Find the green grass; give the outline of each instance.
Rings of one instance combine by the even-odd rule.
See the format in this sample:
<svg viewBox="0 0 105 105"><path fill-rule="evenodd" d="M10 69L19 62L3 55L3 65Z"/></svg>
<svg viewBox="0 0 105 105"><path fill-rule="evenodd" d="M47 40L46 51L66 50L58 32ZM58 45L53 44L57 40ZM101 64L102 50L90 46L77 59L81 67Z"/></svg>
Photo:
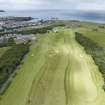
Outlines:
<svg viewBox="0 0 105 105"><path fill-rule="evenodd" d="M86 31L81 31L82 34L92 40L100 45L100 46L105 47L105 33L104 32L100 32Z"/></svg>
<svg viewBox="0 0 105 105"><path fill-rule="evenodd" d="M3 47L1 48L0 49L0 58L7 50L11 47ZM4 77L0 75L0 79L2 79Z"/></svg>
<svg viewBox="0 0 105 105"><path fill-rule="evenodd" d="M0 50L0 57L7 51L10 47L1 47Z"/></svg>
<svg viewBox="0 0 105 105"><path fill-rule="evenodd" d="M103 84L103 80L101 75L93 61L91 57L85 53L84 49L75 41L75 35L73 31L68 29L60 28L59 32L55 33L51 32L42 36L38 38L38 42L37 43L33 43L31 50L27 57L24 59L23 64L17 73L17 75L12 82L11 86L10 86L6 92L1 98L0 105L105 105L105 96L104 92L102 88Z"/></svg>

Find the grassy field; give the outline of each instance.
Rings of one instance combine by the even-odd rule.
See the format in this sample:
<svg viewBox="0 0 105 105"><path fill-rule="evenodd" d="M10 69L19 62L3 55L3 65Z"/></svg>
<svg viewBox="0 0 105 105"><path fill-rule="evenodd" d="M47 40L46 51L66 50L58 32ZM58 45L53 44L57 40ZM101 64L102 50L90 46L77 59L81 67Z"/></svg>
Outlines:
<svg viewBox="0 0 105 105"><path fill-rule="evenodd" d="M79 33L81 33L85 36L92 40L100 45L100 46L105 47L105 33L104 32L100 32L88 31L82 31Z"/></svg>
<svg viewBox="0 0 105 105"><path fill-rule="evenodd" d="M0 49L0 58L7 50L11 47L3 47L1 48ZM2 76L0 73L0 78L1 80Z"/></svg>
<svg viewBox="0 0 105 105"><path fill-rule="evenodd" d="M7 50L11 47L3 47L1 48L0 49L0 58Z"/></svg>
<svg viewBox="0 0 105 105"><path fill-rule="evenodd" d="M1 105L105 105L105 94L103 88L102 90L103 83L104 85L103 79L97 67L94 63L91 57L85 53L84 49L75 41L75 36L73 31L69 29L65 29L63 28L58 30L60 31L56 33L51 32L42 36L38 38L38 42L36 43L33 42L33 45L30 52L23 62L24 62L20 69L17 73L17 75L12 82L11 86L8 89L5 94L1 97L0 104Z"/></svg>

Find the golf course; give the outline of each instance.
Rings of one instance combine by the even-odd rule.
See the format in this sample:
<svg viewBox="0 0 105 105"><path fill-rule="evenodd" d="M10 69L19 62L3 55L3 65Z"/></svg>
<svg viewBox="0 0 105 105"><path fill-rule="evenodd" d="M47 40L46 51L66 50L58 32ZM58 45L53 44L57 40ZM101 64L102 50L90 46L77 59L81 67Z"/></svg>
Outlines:
<svg viewBox="0 0 105 105"><path fill-rule="evenodd" d="M13 79L11 84L6 91L0 98L0 105L105 105L105 93L102 87L103 87L104 83L104 80L95 63L91 56L86 53L84 49L75 39L75 31L72 29L62 28L58 28L58 32L51 32L41 35L40 34L37 38L37 42L32 41L32 45L28 54L22 62L22 63L18 69L16 74L17 74Z"/></svg>

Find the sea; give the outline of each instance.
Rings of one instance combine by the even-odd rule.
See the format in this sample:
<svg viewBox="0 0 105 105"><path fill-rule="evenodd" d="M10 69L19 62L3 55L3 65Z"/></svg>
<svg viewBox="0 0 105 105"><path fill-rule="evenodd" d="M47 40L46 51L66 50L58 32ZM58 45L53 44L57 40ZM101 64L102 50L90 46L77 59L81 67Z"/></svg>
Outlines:
<svg viewBox="0 0 105 105"><path fill-rule="evenodd" d="M33 22L34 21L41 19L46 19L44 20L55 18L61 20L76 20L85 21L94 22L101 23L105 23L105 11L96 11L80 10L51 10L47 9L49 10L28 10L14 11L10 11L0 12L0 17L14 16L18 17L16 16L21 17L27 17L29 16L34 18Z"/></svg>

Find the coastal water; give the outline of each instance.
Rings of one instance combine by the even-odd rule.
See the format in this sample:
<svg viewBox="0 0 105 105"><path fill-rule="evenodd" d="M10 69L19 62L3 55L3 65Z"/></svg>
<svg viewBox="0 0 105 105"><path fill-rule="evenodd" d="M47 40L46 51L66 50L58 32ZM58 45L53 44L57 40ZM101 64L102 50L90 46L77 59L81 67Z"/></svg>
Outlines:
<svg viewBox="0 0 105 105"><path fill-rule="evenodd" d="M0 17L7 16L27 16L25 17L30 16L34 18L36 19L34 20L41 19L48 19L55 18L65 20L76 20L89 21L101 23L105 23L105 11L87 11L71 10L28 10L30 11L26 10L28 11L24 10L26 11L12 11L0 12Z"/></svg>

